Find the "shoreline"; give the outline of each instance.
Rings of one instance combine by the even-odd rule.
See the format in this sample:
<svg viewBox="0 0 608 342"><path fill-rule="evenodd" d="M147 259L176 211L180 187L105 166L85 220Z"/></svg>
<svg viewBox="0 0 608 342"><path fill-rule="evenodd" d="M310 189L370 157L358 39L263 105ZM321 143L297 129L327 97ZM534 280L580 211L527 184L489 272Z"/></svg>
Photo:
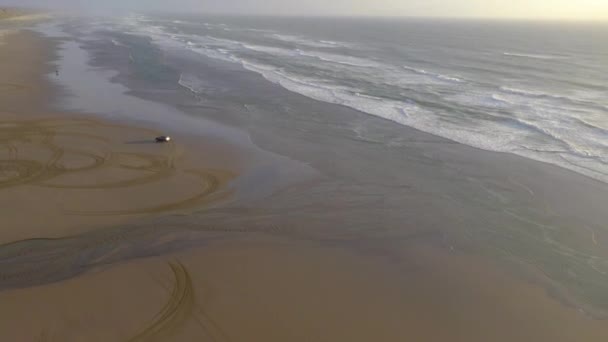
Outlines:
<svg viewBox="0 0 608 342"><path fill-rule="evenodd" d="M59 33L55 27L38 29L43 33L60 40L61 55L55 65L60 74L57 78L53 73L48 75L49 80L67 94L52 102L51 107L60 110L77 111L106 120L131 125L148 127L176 137L184 147L196 151L189 156L197 159L200 163L217 168L225 167L238 169L239 176L233 184L240 199L252 200L297 183L310 181L319 177L316 171L299 161L262 149L252 142L250 134L242 127L231 125L210 117L192 116L181 104L180 100L187 102L183 95L174 101L164 101L164 91L170 94L171 90L153 90L156 96L151 98L138 96L131 86L115 80L121 77L121 73L111 68L90 64L94 57L93 52L78 46L90 43L65 40L71 34ZM261 169L273 174L276 179L265 183L263 187L255 184ZM114 68L129 68L131 65L120 65L116 63Z"/></svg>
<svg viewBox="0 0 608 342"><path fill-rule="evenodd" d="M235 65L205 58L195 54L183 55L169 49L162 52L163 63L177 65L191 72L200 72L203 80L222 89L225 84L230 84L229 103L225 102L223 93L197 94L196 100L205 106L189 105L197 102L184 97L159 94L131 80L121 72L113 80L129 87L135 96L176 106L185 102L180 108L194 116L212 118L249 131L254 143L263 149L304 162L320 172L326 178L376 184L400 182L399 186L412 189L424 198L431 194L442 199L430 199L430 206L421 205L420 200L408 196L399 200L401 205L410 205L425 212L446 212L459 220L464 216L471 216L458 225L458 230L468 230L465 222L470 221L476 231L483 234L495 234L494 227L480 227L477 217L480 210L498 211L496 215L490 215L479 220L513 226L507 230L532 229L555 223L559 231L570 231L582 224L606 239L605 232L601 229L604 215L600 210L588 207L587 203L601 201L605 197L608 185L592 178L558 166L508 153L488 151L457 143L406 126L396 126L393 122L342 106L317 101L287 90ZM529 271L528 259L514 262L508 259L500 261L520 277L547 287L559 300L578 308L581 303L570 298L569 290L563 291L560 284L554 282L555 275L542 275L543 270L551 265L540 265L539 270ZM390 147L391 160L387 160L385 152L376 151L382 158L362 150L362 146L345 147L342 141L327 136L347 137L354 132L358 133L348 142L355 143L383 145L382 141L373 141L376 135L397 136L398 145ZM491 256L502 260L505 246L492 244L489 249L477 236L463 238L461 233L446 232L454 244L463 249L471 248L477 252L488 249ZM302 127L288 127L291 120L310 114L323 115L322 119L313 116L313 121L328 122L328 128L311 125L301 120ZM307 147L309 140L318 141L328 146L338 146L344 155L337 155L329 151L319 151L316 146ZM455 218L426 219L421 220L424 225L443 225ZM95 66L104 68L116 67L116 57L112 57L112 64L104 64L104 59L95 59ZM271 201L290 201L293 194L272 196ZM288 119L273 107L289 107L292 112ZM598 317L604 317L604 313L595 311L592 307L586 305L584 310ZM452 201L462 200L466 203L456 213ZM368 131L360 132L351 128L360 124L369 126ZM387 170L369 169L370 165L386 165ZM85 48L90 51L100 48L91 43ZM565 225L558 221L560 216L569 218ZM606 257L594 244L592 251ZM245 110L234 108L232 102L240 104ZM370 216L382 220L373 209ZM391 229L397 228L398 223L390 222ZM362 216L360 222L369 222L369 218ZM352 169L343 169L340 164L349 165ZM444 165L448 172L437 172ZM221 112L222 117L214 116L215 111ZM347 121L346 128L337 128ZM347 194L356 198L359 193ZM561 186L553 187L554 182L558 182ZM392 171L404 173L396 176ZM568 198L564 199L563 193L568 193ZM366 173L373 170L373 177ZM256 96L250 95L254 88Z"/></svg>
<svg viewBox="0 0 608 342"><path fill-rule="evenodd" d="M313 102L262 82L257 76L226 72L221 77L240 80L231 99L247 98L247 86L255 85L258 97L278 99L272 105L289 104L296 116L302 109L314 115L328 115L326 121L293 124L261 100L252 105L254 120L235 112L226 120L245 128L259 147L307 164L321 173L321 179L275 187L280 174L268 167L255 168L220 140L192 135L176 145L140 144L160 132L136 125L49 110L61 94L45 79L51 69L53 40L26 33L9 36L11 61L3 74L20 86L0 95L2 115L0 141L24 140L16 157L9 147L2 161L25 159L46 164L46 171L0 193L4 222L15 223L1 235L0 254L1 334L12 340L56 339L76 340L93 336L110 341L130 338L187 341L198 338L272 341L326 339L356 341L413 339L434 341L601 340L606 333L605 321L591 319L575 301L558 302L551 286L558 274L548 272L548 279L536 283L509 270L493 253L519 251L504 239L497 245L485 237L504 232L545 247L531 235L516 236L519 229L539 230L552 239L576 232L570 228L588 224L593 235L579 233L570 240L555 240L600 256L608 237L600 228L603 220L601 209L584 207L590 201L601 203L607 193L590 180L535 162L488 152L481 152L410 129L399 128L348 109ZM352 118L352 124L369 123L371 128L354 139L343 125L344 117ZM110 215L69 215L63 209L85 204ZM408 140L387 150L374 138L404 134ZM56 184L86 188L81 190L39 189L39 182L51 180ZM193 185L202 185L205 191L218 185L224 190L198 197ZM208 180L190 177L192 170L204 170ZM158 193L175 200L159 204ZM111 183L110 190L90 186ZM529 265L535 273L547 265ZM243 189L238 201L231 191ZM16 173L3 171L2 177L13 177ZM556 223L555 230L538 226ZM480 247L493 250L485 254L479 252ZM568 181L556 188L555 180ZM555 254L538 254L541 260ZM186 199L186 207L174 204ZM191 107L193 116L202 109Z"/></svg>
<svg viewBox="0 0 608 342"><path fill-rule="evenodd" d="M234 67L252 71L263 76L265 82L272 82L301 95L330 104L346 105L353 110L367 112L372 116L384 118L408 127L416 127L420 130L487 151L493 151L518 155L526 158L561 167L607 183L605 169L602 156L603 152L602 135L605 130L601 118L602 111L606 109L606 104L601 99L589 100L589 108L573 108L573 104L581 105L588 102L569 92L578 87L578 84L562 84L563 95L558 89L551 90L551 79L529 86L505 79L504 83L511 83L511 87L487 81L493 86L483 90L477 88L485 83L478 80L473 76L462 85L463 93L453 94L454 89L447 90L440 86L435 90L442 94L435 99L441 103L436 109L441 117L451 117L448 107L455 114L453 122L467 117L467 109L474 112L481 119L474 123L480 125L480 130L467 131L466 124L462 126L435 118L431 105L434 99L418 98L416 90L404 97L414 99L411 107L412 115L407 114L410 108L409 104L400 102L398 94L394 99L389 95L385 98L385 102L373 100L375 96L360 96L356 86L351 89L348 82L349 76L343 73L344 64L340 65L340 60L330 60L323 64L322 69L330 70L333 66L341 76L335 79L330 76L307 77L304 64L312 65L313 60L302 61L297 50L289 50L269 38L264 44L277 48L272 62L269 58L266 67L263 59L273 54L261 48L252 47L236 48L239 42L230 40L232 35L242 40L257 39L238 29L238 20L233 21L237 28L230 35L220 32L206 32L226 39L227 50L219 49L202 41L198 45L196 35L188 30L195 30L193 26L179 34L171 34L172 30L179 30L182 23L176 23L174 28L166 27L160 31L151 29L144 19L141 23L124 27L130 35L139 35L146 37L165 50L189 50L200 59L206 60L211 57L217 61L226 57L233 62ZM417 68L405 67L416 75L400 75L406 83L410 76L423 78L422 92L428 86L426 78L433 76L446 77L436 71L426 73L422 65ZM536 111L530 104L536 104L543 113L551 114L555 108L562 108L564 112L544 122L545 126L535 126L543 120L527 113ZM521 62L533 71L536 66L541 69L542 55L532 55L534 61L500 60L500 64L512 67ZM562 122L560 118L569 116L568 111L595 114L581 115L581 120L590 124L583 127L569 126L567 122ZM188 73L188 78L194 86L202 86L199 92L204 92L213 87L194 73ZM302 72L292 67L288 60L281 60L293 52L294 64L302 64ZM323 59L323 53L307 51L304 55ZM369 83L370 90L382 92L382 89L375 89L373 84L382 83L380 79ZM603 90L602 84L595 81L590 89ZM485 56L484 70L492 74L488 60ZM369 52L375 59L382 58L381 54L375 54L372 48ZM477 134L488 130L496 133L495 135ZM416 35L416 25L411 25L412 34ZM167 24L160 20L156 24L163 27ZM498 51L498 59L505 56L502 51ZM349 71L354 75L358 75L356 68ZM442 65L434 62L430 64L436 68ZM369 85L364 81L359 86L364 88ZM402 68L389 63L386 67ZM294 29L298 29L300 23L294 22ZM595 127L596 131L585 131L590 127ZM345 53L358 54L356 49ZM256 61L260 62L260 68L254 67ZM397 113L398 109L403 107L404 113ZM555 103L548 103L549 99L559 101ZM318 75L324 75L322 70L317 70ZM222 62L212 62L208 64L218 65ZM410 90L415 89L416 84L411 84ZM536 65L530 66L523 62L529 62ZM467 73L467 67L459 71ZM581 139L569 139L578 135ZM287 74L282 76L281 67ZM339 86L342 78L346 83ZM556 80L564 80L556 75ZM434 125L430 120L438 120ZM146 20L153 21L153 16ZM347 93L354 93L350 98ZM342 31L346 27L339 26ZM378 72L384 68L379 66ZM508 74L496 73L504 76ZM591 63L590 68L596 65ZM213 23L213 19L207 18ZM338 92L332 95L332 91Z"/></svg>

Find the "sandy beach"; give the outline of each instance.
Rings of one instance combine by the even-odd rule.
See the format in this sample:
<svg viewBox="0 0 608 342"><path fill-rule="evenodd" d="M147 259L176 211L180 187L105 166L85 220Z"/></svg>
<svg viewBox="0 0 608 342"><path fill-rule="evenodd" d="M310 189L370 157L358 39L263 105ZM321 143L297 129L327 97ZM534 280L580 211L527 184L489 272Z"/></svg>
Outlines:
<svg viewBox="0 0 608 342"><path fill-rule="evenodd" d="M537 240L559 246L559 251L595 256L592 261L608 256L603 205L583 206L587 203L603 203L608 197L605 184L560 168L514 156L476 150L411 129L399 130L410 139L403 149L375 154L370 141L355 141L353 147L316 134L315 126L303 122L297 131L283 131L285 118L270 114L254 123L230 110L218 120L248 130L254 145L274 155L270 156L220 137L185 133L172 144L153 144L153 137L166 133L158 125L107 119L100 113L57 110L57 99L69 98L70 90L51 81L72 76L58 59L62 38L45 38L38 32L22 30L0 33L0 208L0 340L7 341L553 341L605 341L608 334L603 303L600 290L589 294L545 269L553 254L524 243ZM241 77L243 87L254 83L259 95L275 92L292 104L291 109L353 116L353 123L369 120L365 115L342 107L325 105L263 84L263 78L232 70L226 73ZM499 231L516 236L523 226L534 232L496 245L488 241ZM186 107L179 94L171 98L186 112L209 111L213 104ZM378 120L368 134L391 132L391 123ZM140 90L132 92L142 101L165 96ZM338 147L340 153L302 142L306 139ZM326 126L340 137L342 128L330 120ZM303 177L296 170L306 170L313 167L319 174ZM120 100L131 109L144 104ZM518 251L530 263L514 261ZM250 96L234 91L232 98ZM221 78L209 71L208 79Z"/></svg>
<svg viewBox="0 0 608 342"><path fill-rule="evenodd" d="M134 217L157 212L172 211L212 202L230 196L226 185L239 170L215 169L213 163L198 165L189 159L184 147L176 144L154 144L153 139L162 133L151 129L131 127L114 123L96 121L90 117L48 111L44 106L50 91L43 78L52 68L44 63L49 57L50 46L31 34L16 34L6 37L9 48L4 50L2 70L3 78L1 99L3 119L0 128L3 147L2 164L2 206L6 211L3 215L4 223L14 228L3 232L1 239L4 243L39 237L51 238L85 232L91 227L120 222L124 216ZM29 205L36 211L25 216L22 209Z"/></svg>

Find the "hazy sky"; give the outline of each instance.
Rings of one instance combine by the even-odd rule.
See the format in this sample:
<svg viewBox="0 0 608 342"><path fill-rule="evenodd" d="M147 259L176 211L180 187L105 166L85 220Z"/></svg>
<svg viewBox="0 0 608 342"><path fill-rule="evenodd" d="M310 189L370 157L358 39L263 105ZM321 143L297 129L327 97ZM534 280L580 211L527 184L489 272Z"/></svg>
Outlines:
<svg viewBox="0 0 608 342"><path fill-rule="evenodd" d="M0 0L0 5L9 5L59 7L67 7L77 9L169 10L174 11L216 12L246 14L316 15L397 16L456 17L508 18L575 19L599 19L608 20L608 0Z"/></svg>

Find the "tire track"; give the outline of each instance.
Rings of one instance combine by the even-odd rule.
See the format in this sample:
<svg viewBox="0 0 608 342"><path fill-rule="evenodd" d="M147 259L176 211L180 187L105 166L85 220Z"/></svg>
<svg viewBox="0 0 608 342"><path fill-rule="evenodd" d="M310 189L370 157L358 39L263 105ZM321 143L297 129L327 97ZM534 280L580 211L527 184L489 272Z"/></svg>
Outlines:
<svg viewBox="0 0 608 342"><path fill-rule="evenodd" d="M208 204L212 202L216 202L229 197L232 191L220 191L225 183L227 183L235 176L227 175L225 171L193 170L188 170L184 172L198 177L202 190L196 194L190 197L170 203L164 203L157 205L138 209L120 210L92 211L70 211L71 214L95 216L120 215L126 215L147 214L171 211Z"/></svg>
<svg viewBox="0 0 608 342"><path fill-rule="evenodd" d="M162 204L162 197L159 197L161 203L149 207L123 210L89 211L69 211L70 214L83 215L125 215L155 213L185 208L191 205L208 204L213 200L225 198L225 193L219 193L223 186L235 176L227 177L217 170L179 170L175 165L177 150L174 144L163 146L155 153L116 151L116 147L112 147L110 139L101 133L97 134L74 131L79 128L83 131L91 127L112 129L133 129L122 125L102 123L88 119L49 119L18 121L14 120L0 121L0 147L4 146L8 152L8 158L0 160L0 190L11 187L27 185L65 190L92 189L118 189L162 182L178 175L186 174L191 177L197 186L201 187L201 191L192 196ZM85 184L69 183L69 178L59 178L64 176L104 171L108 169L125 171L123 178L105 182L101 181L86 183L87 177L78 177L84 180ZM64 147L58 140L63 138L77 138L85 145L90 143L95 152L78 147ZM23 153L24 157L19 157L19 148L26 145L28 150L35 149L36 153ZM68 163L69 157L85 165L70 167ZM158 133L144 128L143 132Z"/></svg>
<svg viewBox="0 0 608 342"><path fill-rule="evenodd" d="M116 167L122 169L142 172L145 175L137 177L118 181L102 183L99 182L87 184L58 184L46 182L41 182L37 183L38 186L62 189L105 189L120 188L146 184L162 180L170 177L176 172L165 157L151 154L137 153L115 153L105 157L95 156L97 168L93 167L84 169L79 171L88 171L97 169L103 165L110 166L117 163L112 160L114 160L126 155L140 159L148 163L142 166L133 166L118 163Z"/></svg>
<svg viewBox="0 0 608 342"><path fill-rule="evenodd" d="M195 306L195 295L190 274L181 262L177 261L168 263L171 269L174 277L173 286L168 300L163 307L154 317L150 323L134 336L126 340L130 342L157 341L164 341L175 333L192 315L193 309Z"/></svg>
<svg viewBox="0 0 608 342"><path fill-rule="evenodd" d="M21 84L13 83L0 83L0 91L23 91L30 90L31 86Z"/></svg>

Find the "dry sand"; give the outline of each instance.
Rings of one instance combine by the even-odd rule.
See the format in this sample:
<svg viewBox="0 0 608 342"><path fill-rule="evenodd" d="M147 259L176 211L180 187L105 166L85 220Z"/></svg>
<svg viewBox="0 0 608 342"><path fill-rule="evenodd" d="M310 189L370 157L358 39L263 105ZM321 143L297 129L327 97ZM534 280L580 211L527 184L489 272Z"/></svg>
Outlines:
<svg viewBox="0 0 608 342"><path fill-rule="evenodd" d="M607 341L608 326L554 300L541 287L513 278L490 262L466 255L454 254L414 240L395 241L391 248L364 253L347 245L332 245L274 237L270 234L223 234L208 231L209 241L200 248L117 264L100 262L98 266L74 278L45 285L0 291L0 341L413 341ZM95 120L72 114L46 112L47 101L54 93L42 76L52 68L46 64L52 55L52 44L30 34L9 35L6 45L0 51L0 177L1 243L37 238L20 245L1 245L3 251L18 248L9 256L1 257L0 283L32 278L50 271L34 264L29 269L11 268L11 261L35 254L32 246L46 238L80 234L105 227L116 227L145 218L153 223L156 215L171 213L183 214L231 199L226 184L238 174L238 170L217 168L195 162L189 149L178 144L162 145L144 143L159 132ZM79 267L79 263L67 257L57 259L52 273ZM91 247L80 239L53 240L69 244L71 255ZM119 251L111 249L96 251L106 256ZM49 259L61 251L48 250Z"/></svg>

